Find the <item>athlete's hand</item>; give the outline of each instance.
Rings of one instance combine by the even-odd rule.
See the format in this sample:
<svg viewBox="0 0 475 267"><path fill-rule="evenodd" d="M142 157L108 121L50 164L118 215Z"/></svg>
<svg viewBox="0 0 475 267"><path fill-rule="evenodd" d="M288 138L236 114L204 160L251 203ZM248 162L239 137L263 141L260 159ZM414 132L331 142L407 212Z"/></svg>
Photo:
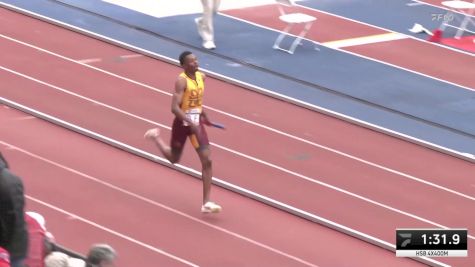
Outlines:
<svg viewBox="0 0 475 267"><path fill-rule="evenodd" d="M206 113L204 112L203 111L200 117L201 122L205 125L210 126L211 124L211 122L208 117Z"/></svg>
<svg viewBox="0 0 475 267"><path fill-rule="evenodd" d="M203 124L209 126L211 126L212 125L211 120L210 122L207 118L203 118L202 121Z"/></svg>

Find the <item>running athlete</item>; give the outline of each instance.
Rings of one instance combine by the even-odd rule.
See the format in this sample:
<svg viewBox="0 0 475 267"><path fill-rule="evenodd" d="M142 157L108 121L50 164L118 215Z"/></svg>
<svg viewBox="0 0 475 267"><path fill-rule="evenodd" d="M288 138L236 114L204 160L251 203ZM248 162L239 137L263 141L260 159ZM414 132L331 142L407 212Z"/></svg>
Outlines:
<svg viewBox="0 0 475 267"><path fill-rule="evenodd" d="M208 137L204 125L210 123L206 114L202 108L202 102L204 90L204 86L205 74L198 71L198 61L195 55L187 50L179 55L179 61L184 71L180 73L175 84L175 91L172 98L171 110L175 117L172 127L172 135L169 147L160 137L160 132L158 128L148 130L145 134L145 138L152 140L157 146L167 160L173 164L179 162L187 137L188 137L199 156L202 166L203 196L203 203L201 209L202 213L216 213L221 211L221 207L217 204L210 201L210 195L212 175L212 162L210 158L210 150Z"/></svg>

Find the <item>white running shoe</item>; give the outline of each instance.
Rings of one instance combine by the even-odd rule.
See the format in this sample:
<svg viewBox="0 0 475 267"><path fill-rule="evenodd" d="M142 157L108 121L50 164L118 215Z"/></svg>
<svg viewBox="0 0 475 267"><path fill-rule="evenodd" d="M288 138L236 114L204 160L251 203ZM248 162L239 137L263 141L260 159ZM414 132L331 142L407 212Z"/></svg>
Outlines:
<svg viewBox="0 0 475 267"><path fill-rule="evenodd" d="M203 47L209 50L215 49L216 47L215 43L212 41L204 41L202 45L203 45Z"/></svg>
<svg viewBox="0 0 475 267"><path fill-rule="evenodd" d="M145 133L144 138L148 139L152 139L158 137L160 133L160 130L157 128L152 128L154 129L150 129Z"/></svg>
<svg viewBox="0 0 475 267"><path fill-rule="evenodd" d="M202 204L201 211L203 213L218 213L223 209L219 205L213 202L207 201L203 206Z"/></svg>

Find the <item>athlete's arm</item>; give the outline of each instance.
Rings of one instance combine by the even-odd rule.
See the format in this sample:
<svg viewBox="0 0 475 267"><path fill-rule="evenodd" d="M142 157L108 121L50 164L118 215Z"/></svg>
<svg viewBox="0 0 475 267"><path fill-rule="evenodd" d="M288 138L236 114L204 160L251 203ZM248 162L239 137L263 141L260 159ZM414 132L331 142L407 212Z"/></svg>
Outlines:
<svg viewBox="0 0 475 267"><path fill-rule="evenodd" d="M175 84L175 91L172 97L171 110L172 112L177 118L190 124L192 124L191 120L187 118L184 112L180 107L183 96L186 86L186 79L182 77L179 76Z"/></svg>

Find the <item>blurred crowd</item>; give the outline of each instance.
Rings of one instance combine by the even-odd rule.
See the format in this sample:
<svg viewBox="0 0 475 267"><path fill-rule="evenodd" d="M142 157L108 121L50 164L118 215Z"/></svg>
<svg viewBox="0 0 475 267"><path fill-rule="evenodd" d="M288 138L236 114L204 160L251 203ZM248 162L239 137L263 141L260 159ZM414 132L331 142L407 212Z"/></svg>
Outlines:
<svg viewBox="0 0 475 267"><path fill-rule="evenodd" d="M46 228L45 218L41 214L29 211L25 213L25 204L24 187L21 178L16 175L11 171L7 161L0 151L0 267L116 267L115 261L117 257L116 251L109 244L96 244L92 245L84 257L64 249L56 244L54 236Z"/></svg>

